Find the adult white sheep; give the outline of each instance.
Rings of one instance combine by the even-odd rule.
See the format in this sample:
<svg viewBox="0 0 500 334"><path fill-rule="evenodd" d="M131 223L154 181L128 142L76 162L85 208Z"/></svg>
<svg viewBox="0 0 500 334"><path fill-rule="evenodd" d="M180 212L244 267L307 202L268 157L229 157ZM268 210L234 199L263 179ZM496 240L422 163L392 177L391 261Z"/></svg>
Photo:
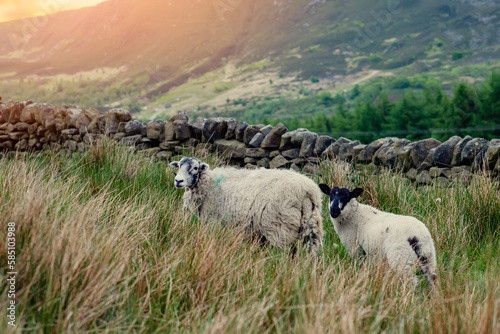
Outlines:
<svg viewBox="0 0 500 334"><path fill-rule="evenodd" d="M327 184L320 184L319 186L323 193L329 196L329 212L335 230L344 246L352 257L359 254L365 255L369 258L385 258L389 266L411 281L413 288L418 284L418 279L415 273L415 266L419 267L424 275L432 292L437 277L436 272L436 253L433 240L427 227L420 221L413 217L393 214L381 211L369 205L360 204L356 199L363 193L363 188L357 188L351 191L346 188L335 187L331 189Z"/></svg>
<svg viewBox="0 0 500 334"><path fill-rule="evenodd" d="M311 254L317 255L322 244L321 191L317 185L310 179L298 173L287 170L275 170L263 169L251 170L228 167L210 169L209 165L195 158L184 157L179 161L170 162L170 166L178 169L174 180L176 188L180 189L185 188L183 199L184 208L193 211L200 219L210 222L223 223L241 228L248 236L259 239L281 249L291 248L293 251L299 239Z"/></svg>

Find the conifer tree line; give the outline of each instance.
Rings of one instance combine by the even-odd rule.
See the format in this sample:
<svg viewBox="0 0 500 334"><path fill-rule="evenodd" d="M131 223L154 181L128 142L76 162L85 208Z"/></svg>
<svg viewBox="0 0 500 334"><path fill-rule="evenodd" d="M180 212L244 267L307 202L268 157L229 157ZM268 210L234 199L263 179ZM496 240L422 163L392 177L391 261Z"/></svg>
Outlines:
<svg viewBox="0 0 500 334"><path fill-rule="evenodd" d="M500 70L491 73L487 79L478 85L461 82L455 85L451 94L444 91L438 80L429 80L415 85L421 89L402 89L402 94L392 99L389 92L377 86L363 96L362 90L357 86L347 93L334 96L324 91L298 100L279 99L251 105L241 110L235 115L249 121L275 124L281 121L291 130L302 127L321 134L328 134L336 138L342 136L352 139L357 139L364 143L368 143L376 139L391 136L416 140L432 137L442 141L454 135L480 137L488 139L500 138ZM392 83L393 87L411 88L407 78L399 78Z"/></svg>

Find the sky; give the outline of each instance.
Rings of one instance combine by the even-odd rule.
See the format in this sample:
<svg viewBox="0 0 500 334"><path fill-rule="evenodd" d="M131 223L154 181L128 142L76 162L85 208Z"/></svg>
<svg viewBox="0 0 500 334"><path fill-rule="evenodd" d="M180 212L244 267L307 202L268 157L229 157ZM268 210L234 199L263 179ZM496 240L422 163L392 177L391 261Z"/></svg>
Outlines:
<svg viewBox="0 0 500 334"><path fill-rule="evenodd" d="M17 19L50 14L70 9L74 9L91 6L95 5L106 0L0 0L0 22L11 21Z"/></svg>

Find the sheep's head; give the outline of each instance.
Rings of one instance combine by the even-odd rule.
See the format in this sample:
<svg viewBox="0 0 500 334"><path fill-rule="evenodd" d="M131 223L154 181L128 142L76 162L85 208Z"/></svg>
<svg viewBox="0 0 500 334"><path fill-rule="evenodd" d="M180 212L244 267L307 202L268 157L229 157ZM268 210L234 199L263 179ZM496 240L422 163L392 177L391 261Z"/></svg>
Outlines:
<svg viewBox="0 0 500 334"><path fill-rule="evenodd" d="M351 191L347 188L335 187L331 189L328 185L324 184L320 184L319 186L323 193L329 196L329 211L332 218L337 218L343 213L347 213L346 211L350 210L351 205L348 205L351 200L358 197L362 194L363 190L362 188L357 188Z"/></svg>
<svg viewBox="0 0 500 334"><path fill-rule="evenodd" d="M179 161L175 161L170 163L170 167L175 168L178 170L175 177L174 182L175 187L179 189L186 188L190 188L196 185L202 173L210 169L208 164L204 163L199 160L195 158L189 157L184 157Z"/></svg>

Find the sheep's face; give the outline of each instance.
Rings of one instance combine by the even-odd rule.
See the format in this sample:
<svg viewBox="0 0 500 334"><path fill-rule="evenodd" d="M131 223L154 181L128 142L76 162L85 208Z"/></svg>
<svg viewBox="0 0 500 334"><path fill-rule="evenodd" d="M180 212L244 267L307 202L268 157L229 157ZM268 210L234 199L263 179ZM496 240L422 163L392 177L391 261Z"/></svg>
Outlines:
<svg viewBox="0 0 500 334"><path fill-rule="evenodd" d="M329 200L330 216L333 218L338 218L341 214L345 214L349 211L351 206L348 205L353 198L357 198L362 194L363 190L362 188L357 188L351 191L347 188L335 187L331 189L328 185L324 184L320 184L319 186L323 193L329 196Z"/></svg>
<svg viewBox="0 0 500 334"><path fill-rule="evenodd" d="M174 182L175 187L179 189L186 188L190 188L196 185L200 177L201 173L209 169L209 165L200 161L196 158L184 157L179 161L170 162L170 166L178 170L175 177Z"/></svg>

